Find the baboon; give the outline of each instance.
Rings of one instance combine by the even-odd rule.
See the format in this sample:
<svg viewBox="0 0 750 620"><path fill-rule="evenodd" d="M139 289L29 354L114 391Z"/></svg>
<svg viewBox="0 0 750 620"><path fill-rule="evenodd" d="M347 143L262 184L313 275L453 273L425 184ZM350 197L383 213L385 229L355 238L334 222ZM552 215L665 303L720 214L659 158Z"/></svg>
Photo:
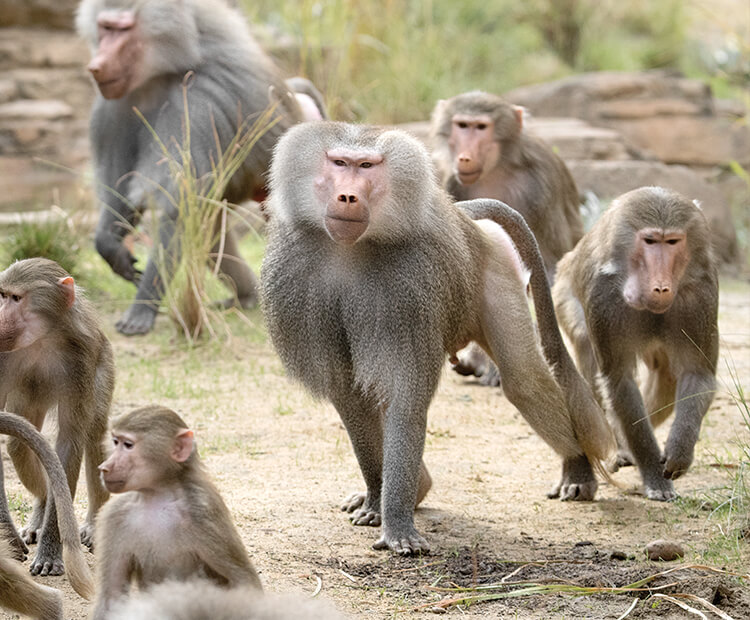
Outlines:
<svg viewBox="0 0 750 620"><path fill-rule="evenodd" d="M88 600L93 596L93 580L80 546L79 533L66 476L58 458L45 439L27 420L13 413L0 411L0 433L12 436L25 443L37 457L48 476L50 491L55 497L64 557L70 582L77 593ZM63 620L62 598L58 590L35 583L13 558L13 551L1 530L0 533L0 606L42 620ZM2 472L2 461L0 457L0 479Z"/></svg>
<svg viewBox="0 0 750 620"><path fill-rule="evenodd" d="M565 460L560 492L564 499L592 499L597 483L587 457L595 464L615 447L611 433L588 385L576 371L558 330L543 264L532 234L519 214L497 200L476 200L454 206L435 180L427 150L415 139L400 131L322 121L294 126L277 144L271 169L268 242L261 273L263 307L270 336L288 372L317 396L329 399L336 407L349 434L368 489L343 503L355 525L382 525L382 536L373 546L406 554L427 551L430 546L414 527L413 512L430 487L422 459L427 411L437 386L444 361L473 339L491 354L506 379L506 394L532 426ZM525 268L530 274L542 346L541 352L526 299Z"/></svg>
<svg viewBox="0 0 750 620"><path fill-rule="evenodd" d="M156 259L161 255L175 256L179 249L179 239L173 239L176 226L178 191L163 153L154 140L154 132L180 162L180 150L189 144L192 171L199 179L210 173L231 141L269 106L269 90L284 95L288 90L276 67L251 37L244 16L221 0L82 0L75 20L79 34L89 43L93 57L88 67L100 91L91 111L90 132L98 199L102 206L96 234L96 249L116 273L137 285L136 299L117 323L117 330L126 335L141 334L152 330L165 284ZM225 199L234 203L251 198L261 201L265 196L265 176L275 141L292 124L304 118L295 97L278 96L273 121L226 186ZM220 270L243 308L257 304L257 280L241 255L231 230L223 241ZM159 236L143 273L135 269L136 260L122 240L136 226L148 205L158 208ZM146 123L134 112L135 108L145 117ZM218 241L212 255L220 249Z"/></svg>
<svg viewBox="0 0 750 620"><path fill-rule="evenodd" d="M121 596L128 593L132 582L143 588L171 579L182 580L197 576L208 579L228 588L246 586L261 590L260 580L248 557L227 507L204 469L195 446L193 433L175 411L159 406L146 406L114 419L112 426L113 453L100 466L102 482L110 492L118 494L101 511L96 537L98 555L97 570L97 597L93 616L94 620L108 619L112 604Z"/></svg>
<svg viewBox="0 0 750 620"><path fill-rule="evenodd" d="M537 239L549 279L553 281L557 261L577 243L583 233L579 194L575 183L563 160L542 140L530 134L523 128L523 110L498 96L480 91L472 91L438 102L432 114L431 135L433 158L441 176L443 185L456 200L491 198L501 200L521 213ZM459 353L454 369L461 374L477 376L483 385L500 385L500 376L496 367L478 347L472 345Z"/></svg>
<svg viewBox="0 0 750 620"><path fill-rule="evenodd" d="M641 474L648 499L667 501L676 497L672 481L689 470L703 417L713 399L718 348L718 288L717 269L710 242L707 221L697 204L672 191L657 187L643 187L618 197L574 250L560 261L553 293L561 325L573 344L580 370L590 383L599 387L602 401L607 405L621 435L617 466L635 461ZM651 428L664 421L675 409L675 418L662 454ZM644 361L649 373L643 392L639 391L635 375L637 359Z"/></svg>
<svg viewBox="0 0 750 620"><path fill-rule="evenodd" d="M81 539L88 547L92 544L95 514L109 496L99 483L97 467L104 455L103 447L114 386L114 361L110 343L99 327L94 311L75 286L74 279L53 260L32 258L16 262L0 273L0 407L18 413L40 430L48 412L57 406L57 425L56 450L66 474L72 497L75 492L82 462L84 456L89 504L86 520L81 529ZM63 573L62 550L56 515L56 498L48 493L44 472L39 461L26 444L12 437L8 443L8 450L20 480L35 496L34 508L29 523L20 537L11 521L6 497L0 498L0 524L5 524L16 558L23 559L27 551L26 543L38 542L36 555L30 566L31 574L58 575Z"/></svg>
<svg viewBox="0 0 750 620"><path fill-rule="evenodd" d="M191 580L186 582L168 581L116 603L107 620L130 620L137 618L167 620L266 620L343 620L344 616L323 601L307 599L297 596L265 595L254 589L240 587L227 590L205 580Z"/></svg>

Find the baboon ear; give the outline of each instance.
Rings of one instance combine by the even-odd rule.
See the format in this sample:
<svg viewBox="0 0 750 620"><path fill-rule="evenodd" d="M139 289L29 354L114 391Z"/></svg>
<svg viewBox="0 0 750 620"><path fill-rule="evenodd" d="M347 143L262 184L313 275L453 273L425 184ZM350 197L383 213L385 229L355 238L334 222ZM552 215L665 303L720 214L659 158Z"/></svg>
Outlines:
<svg viewBox="0 0 750 620"><path fill-rule="evenodd" d="M179 462L185 462L190 456L192 452L194 444L194 431L187 429L182 429L176 436L171 455L174 461Z"/></svg>
<svg viewBox="0 0 750 620"><path fill-rule="evenodd" d="M75 300L75 284L74 279L70 276L58 279L58 284L62 289L64 293L66 300L67 308L71 308Z"/></svg>
<svg viewBox="0 0 750 620"><path fill-rule="evenodd" d="M524 118L527 113L523 107L519 106L513 106L513 112L518 124L519 128L523 128Z"/></svg>

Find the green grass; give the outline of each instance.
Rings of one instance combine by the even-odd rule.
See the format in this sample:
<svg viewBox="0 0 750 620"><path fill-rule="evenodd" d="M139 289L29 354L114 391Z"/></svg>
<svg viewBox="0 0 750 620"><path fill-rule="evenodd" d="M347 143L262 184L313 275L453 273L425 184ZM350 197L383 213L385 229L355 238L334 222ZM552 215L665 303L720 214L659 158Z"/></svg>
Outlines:
<svg viewBox="0 0 750 620"><path fill-rule="evenodd" d="M637 0L626 3L596 0L530 0L524 3L502 0L488 3L483 0L410 2L402 0L380 2L352 0L307 0L280 3L274 0L240 0L251 22L266 25L270 34L262 43L279 57L288 72L310 77L323 92L333 119L379 123L403 122L427 118L436 100L477 88L500 93L519 86L559 78L578 71L669 68L682 70L696 77L712 78L723 92L741 92L744 83L707 65L692 34L707 20L717 21L722 17L704 13L682 0ZM740 22L725 24L728 33L737 28L739 37Z"/></svg>

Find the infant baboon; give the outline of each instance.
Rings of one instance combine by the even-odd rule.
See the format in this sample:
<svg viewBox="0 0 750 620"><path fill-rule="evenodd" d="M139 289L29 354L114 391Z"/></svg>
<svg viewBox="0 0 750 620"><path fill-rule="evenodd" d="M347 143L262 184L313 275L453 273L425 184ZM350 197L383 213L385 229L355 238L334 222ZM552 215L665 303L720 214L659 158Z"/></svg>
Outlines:
<svg viewBox="0 0 750 620"><path fill-rule="evenodd" d="M94 620L107 620L115 599L128 593L133 581L142 589L169 579L183 580L195 577L206 578L226 588L242 586L261 590L260 580L249 559L229 512L218 491L205 472L194 444L193 433L176 413L166 407L148 406L133 411L114 420L112 425L113 453L100 467L102 480L109 491L116 494L101 513L96 538L98 556L97 569L97 598L93 616Z"/></svg>

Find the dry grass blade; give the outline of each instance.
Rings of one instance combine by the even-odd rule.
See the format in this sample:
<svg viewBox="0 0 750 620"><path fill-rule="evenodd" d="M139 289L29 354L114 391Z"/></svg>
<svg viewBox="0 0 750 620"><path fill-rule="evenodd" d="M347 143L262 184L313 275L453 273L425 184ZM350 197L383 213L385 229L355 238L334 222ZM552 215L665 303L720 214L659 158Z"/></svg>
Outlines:
<svg viewBox="0 0 750 620"><path fill-rule="evenodd" d="M523 566L509 574L499 583L470 587L447 587L427 586L426 589L445 593L463 593L458 596L424 604L413 609L416 611L431 608L447 608L460 605L469 605L481 602L526 596L554 594L568 594L576 596L585 596L597 594L616 594L646 592L652 593L681 585L679 580L657 586L648 586L654 580L678 572L693 569L712 573L737 577L743 580L750 580L750 575L735 573L703 565L691 564L672 568L650 575L632 583L620 587L580 586L559 580L549 583L522 581L511 582L506 580L520 570ZM691 594L671 594L670 596L690 599L701 603L725 619L730 617L707 601ZM544 563L527 563L524 566L544 564ZM651 596L666 596L658 593Z"/></svg>
<svg viewBox="0 0 750 620"><path fill-rule="evenodd" d="M162 187L153 188L165 196L176 212L172 245L157 256L162 279L167 284L162 301L187 342L193 346L206 331L212 339L218 336L218 325L228 330L222 309L215 304L208 294L208 272L206 265L209 258L214 261L213 275L217 275L224 256L224 241L232 208L223 198L228 184L264 133L280 121L274 106L269 107L251 123L249 119L242 123L230 143L222 150L216 129L214 135L217 152L221 154L209 173L199 176L194 168L191 156L190 120L186 84L183 90L184 122L184 135L182 144L166 144L138 110L134 110L148 129L170 170L173 190ZM158 238L158 230L151 236Z"/></svg>

